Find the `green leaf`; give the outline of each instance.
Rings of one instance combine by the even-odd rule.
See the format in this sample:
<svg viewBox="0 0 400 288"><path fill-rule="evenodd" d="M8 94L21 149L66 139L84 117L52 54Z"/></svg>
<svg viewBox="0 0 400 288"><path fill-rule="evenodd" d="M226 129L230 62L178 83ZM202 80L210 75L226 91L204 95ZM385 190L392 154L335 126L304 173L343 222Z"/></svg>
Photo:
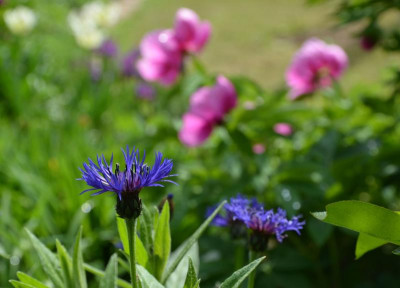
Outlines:
<svg viewBox="0 0 400 288"><path fill-rule="evenodd" d="M138 230L139 230L142 242L148 253L149 253L151 248L153 245L152 230L153 232L153 218L151 213L149 209L143 203L142 216L143 217L138 217L140 225Z"/></svg>
<svg viewBox="0 0 400 288"><path fill-rule="evenodd" d="M171 247L170 224L169 205L167 201L166 201L161 212L157 225L155 232L154 248L155 264L155 275L157 279L161 279L163 272L168 260L171 251Z"/></svg>
<svg viewBox="0 0 400 288"><path fill-rule="evenodd" d="M136 265L139 276L140 281L143 288L164 288L164 286L158 282L156 278L148 272L145 268L140 265Z"/></svg>
<svg viewBox="0 0 400 288"><path fill-rule="evenodd" d="M223 201L215 210L203 223L192 235L193 236L189 237L185 243L185 245L181 250L175 259L169 263L168 264L167 268L163 275L162 282L164 284L171 274L176 268L186 254L195 243L205 230L214 218L219 212L221 208L225 205L226 201Z"/></svg>
<svg viewBox="0 0 400 288"><path fill-rule="evenodd" d="M355 255L357 260L361 257L366 253L383 245L388 243L388 241L378 238L369 235L364 233L360 233L357 240Z"/></svg>
<svg viewBox="0 0 400 288"><path fill-rule="evenodd" d="M200 265L199 248L197 240L195 243L186 254L175 270L170 276L164 285L169 288L183 287L187 276L189 263L189 257L192 261L192 263L196 271L198 271ZM170 256L170 262L173 262L175 258L179 255L181 250L184 248L186 243L184 241Z"/></svg>
<svg viewBox="0 0 400 288"><path fill-rule="evenodd" d="M85 288L87 287L86 276L85 271L83 265L83 259L82 255L81 244L82 226L81 226L77 235L74 247L72 263L73 271L73 278L75 279L75 283L76 287Z"/></svg>
<svg viewBox="0 0 400 288"><path fill-rule="evenodd" d="M56 287L64 288L62 281L62 274L59 268L59 264L55 255L44 245L42 243L36 236L26 229L26 233L27 232L35 250L37 252L44 271L48 276Z"/></svg>
<svg viewBox="0 0 400 288"><path fill-rule="evenodd" d="M189 262L187 276L184 284L184 288L195 288L198 282L197 275L192 261L190 257L187 259L189 259L188 264Z"/></svg>
<svg viewBox="0 0 400 288"><path fill-rule="evenodd" d="M34 286L27 284L14 280L10 280L9 282L16 288L35 288L35 286Z"/></svg>
<svg viewBox="0 0 400 288"><path fill-rule="evenodd" d="M117 288L117 275L118 277L117 270L117 262L118 258L116 254L113 254L110 259L106 269L105 272L105 276L101 279L100 284L100 288Z"/></svg>
<svg viewBox="0 0 400 288"><path fill-rule="evenodd" d="M249 264L240 269L235 272L228 278L223 282L219 288L236 288L240 287L240 285L257 267L266 257L264 256L260 258L255 260Z"/></svg>
<svg viewBox="0 0 400 288"><path fill-rule="evenodd" d="M395 244L400 245L400 215L388 209L365 202L351 200L349 201L341 201L330 204L326 206L326 212L320 212L312 213L313 216L320 220L330 224L346 228L357 232L364 233L369 235Z"/></svg>
<svg viewBox="0 0 400 288"><path fill-rule="evenodd" d="M74 282L72 278L72 262L70 257L65 247L57 240L56 239L56 244L58 257L60 262L63 273L63 277L64 281L66 287L73 287Z"/></svg>
<svg viewBox="0 0 400 288"><path fill-rule="evenodd" d="M117 227L120 238L121 241L123 246L123 250L129 255L129 244L127 230L124 219L118 216L116 217L117 221Z"/></svg>
<svg viewBox="0 0 400 288"><path fill-rule="evenodd" d="M17 276L19 280L25 284L28 284L34 286L32 287L41 288L50 288L44 284L36 279L22 272L17 272Z"/></svg>

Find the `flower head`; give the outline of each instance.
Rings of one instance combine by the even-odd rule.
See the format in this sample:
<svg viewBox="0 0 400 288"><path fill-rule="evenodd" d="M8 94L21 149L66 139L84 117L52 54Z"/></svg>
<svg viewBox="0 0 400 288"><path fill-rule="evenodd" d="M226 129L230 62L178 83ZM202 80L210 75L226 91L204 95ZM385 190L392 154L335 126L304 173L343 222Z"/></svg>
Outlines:
<svg viewBox="0 0 400 288"><path fill-rule="evenodd" d="M213 225L223 227L229 227L231 231L231 234L234 239L242 238L247 235L246 228L244 220L249 210L257 211L258 209L262 209L262 205L255 199L250 200L246 198L243 195L239 194L235 197L232 197L228 203L224 205L224 210L223 214L217 214L212 223ZM207 212L207 215L210 215L215 209L215 207L210 207Z"/></svg>
<svg viewBox="0 0 400 288"><path fill-rule="evenodd" d="M204 22L200 21L198 16L195 12L190 9L182 8L177 11L175 21L174 31L178 42L182 51L189 52L200 52L208 41L211 33L211 26L209 22L205 21Z"/></svg>
<svg viewBox="0 0 400 288"><path fill-rule="evenodd" d="M139 193L143 187L159 186L164 187L160 182L167 182L176 183L166 178L176 175L170 175L173 165L172 160L168 159L163 160L160 152L156 153L155 163L152 168L144 164L145 156L140 160L139 150L132 149L131 153L128 146L126 150L122 150L125 160L125 169L120 171L120 166L117 162L113 173L113 155L108 164L104 156L97 156L97 164L89 158L88 163L83 163L84 168L79 170L82 172L82 178L78 179L86 182L91 188L84 191L80 194L90 191L95 192L91 195L98 195L107 192L114 192L117 196L117 205L116 210L120 217L125 218L136 218L140 215L141 209L141 201L139 198Z"/></svg>
<svg viewBox="0 0 400 288"><path fill-rule="evenodd" d="M276 123L273 128L275 132L275 133L279 134L283 136L288 136L292 134L293 133L293 129L291 125L287 123Z"/></svg>
<svg viewBox="0 0 400 288"><path fill-rule="evenodd" d="M332 85L332 82L338 80L348 65L348 59L346 54L342 48L336 45L329 45L321 40L313 38L304 43L300 50L296 54L286 74L286 80L287 84L290 88L290 98L293 100L303 95L311 93L318 89L328 87Z"/></svg>
<svg viewBox="0 0 400 288"><path fill-rule="evenodd" d="M140 50L137 48L129 52L123 57L122 62L122 74L126 77L140 77L138 70L137 72L136 64L140 56Z"/></svg>
<svg viewBox="0 0 400 288"><path fill-rule="evenodd" d="M109 58L115 57L118 53L118 48L115 42L110 39L108 39L104 41L103 42L97 50L96 52L101 55L107 57L111 57Z"/></svg>
<svg viewBox="0 0 400 288"><path fill-rule="evenodd" d="M189 112L183 116L183 125L179 133L179 138L181 142L188 146L197 146L203 143L211 134L213 127L221 123L225 115L231 111L237 104L237 94L234 87L230 81L223 76L218 76L215 86L208 86L200 88L191 96Z"/></svg>
<svg viewBox="0 0 400 288"><path fill-rule="evenodd" d="M212 222L215 226L230 227L233 238L239 238L247 235L247 229L251 230L249 241L250 249L257 251L264 251L267 247L270 236L275 235L278 242L281 242L287 237L286 232L291 231L295 231L298 235L305 224L305 221L300 221L300 217L296 216L289 220L286 215L286 211L278 207L276 214L273 209L269 210L265 210L262 204L258 203L256 199L251 200L239 194L235 198L231 198L229 203L224 206L225 211L224 215L217 215ZM207 214L211 214L215 208L209 209Z"/></svg>
<svg viewBox="0 0 400 288"><path fill-rule="evenodd" d="M156 94L156 91L154 87L149 84L144 82L139 82L135 88L135 93L139 98L147 100L153 100Z"/></svg>
<svg viewBox="0 0 400 288"><path fill-rule="evenodd" d="M24 35L30 32L34 27L36 25L37 19L36 15L31 9L24 6L19 6L15 8L5 11L4 16L4 20L6 25L13 34L20 35Z"/></svg>
<svg viewBox="0 0 400 288"><path fill-rule="evenodd" d="M164 85L170 85L174 83L178 77L182 69L183 57L179 47L178 43L172 30L160 30L151 32L144 37L140 45L140 52L142 57L137 64L137 68L142 78L147 81L152 82L158 82Z"/></svg>

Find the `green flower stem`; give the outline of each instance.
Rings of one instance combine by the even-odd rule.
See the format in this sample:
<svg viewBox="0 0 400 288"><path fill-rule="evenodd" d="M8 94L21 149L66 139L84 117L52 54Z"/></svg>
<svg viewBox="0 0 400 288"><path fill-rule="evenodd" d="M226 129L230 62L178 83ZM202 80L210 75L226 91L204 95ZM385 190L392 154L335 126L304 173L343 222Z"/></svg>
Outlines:
<svg viewBox="0 0 400 288"><path fill-rule="evenodd" d="M248 282L248 288L254 288L255 281L256 269L249 275ZM249 250L249 263L253 262L257 257L257 253L251 250Z"/></svg>
<svg viewBox="0 0 400 288"><path fill-rule="evenodd" d="M105 277L105 272L97 268L85 263L84 265L84 269L88 272L94 274L92 275L96 275L100 277ZM117 284L119 287L126 288L131 288L131 287L130 283L126 282L126 281L119 278L117 280Z"/></svg>
<svg viewBox="0 0 400 288"><path fill-rule="evenodd" d="M125 219L128 235L129 248L130 272L131 278L132 288L138 288L137 278L136 273L136 268L135 249L136 229L136 225L137 223L136 218L134 219Z"/></svg>

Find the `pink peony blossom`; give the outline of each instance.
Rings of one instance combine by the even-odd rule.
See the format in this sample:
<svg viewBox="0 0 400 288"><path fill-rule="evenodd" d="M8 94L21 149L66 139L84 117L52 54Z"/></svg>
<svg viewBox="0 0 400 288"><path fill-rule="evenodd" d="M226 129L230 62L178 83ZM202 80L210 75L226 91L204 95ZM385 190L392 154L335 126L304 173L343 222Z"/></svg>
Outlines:
<svg viewBox="0 0 400 288"><path fill-rule="evenodd" d="M266 148L264 144L258 143L259 144L254 144L252 147L253 152L256 154L263 154L265 152Z"/></svg>
<svg viewBox="0 0 400 288"><path fill-rule="evenodd" d="M313 38L304 43L300 50L296 53L290 66L286 73L286 80L287 84L290 88L290 98L293 100L305 94L312 93L318 89L331 86L333 81L338 80L348 65L348 59L346 54L342 48L336 45L329 45L319 39Z"/></svg>
<svg viewBox="0 0 400 288"><path fill-rule="evenodd" d="M199 89L191 96L190 103L190 111L196 114L201 116L209 121L214 123L218 123L222 121L224 115L231 111L237 104L237 95L234 87L230 81L223 76L218 76L217 80L215 85L211 87L203 87Z"/></svg>
<svg viewBox="0 0 400 288"><path fill-rule="evenodd" d="M288 136L292 134L293 132L292 126L290 124L286 123L278 123L274 125L274 128L273 128L276 133L284 136Z"/></svg>
<svg viewBox="0 0 400 288"><path fill-rule="evenodd" d="M181 49L186 52L200 52L208 41L211 33L211 26L209 22L205 21L200 21L198 15L193 11L186 8L182 8L177 11L176 16L174 30L176 37Z"/></svg>
<svg viewBox="0 0 400 288"><path fill-rule="evenodd" d="M218 76L215 85L201 88L191 95L189 112L183 116L183 125L179 133L179 138L181 142L188 146L197 146L202 144L210 135L214 126L221 123L225 115L231 111L237 104L237 94L235 89L231 82L226 78L222 76Z"/></svg>
<svg viewBox="0 0 400 288"><path fill-rule="evenodd" d="M201 145L205 141L207 140L211 133L213 128L213 123L198 115L188 112L183 117L183 125L179 133L179 138L182 143L188 146L192 147Z"/></svg>
<svg viewBox="0 0 400 288"><path fill-rule="evenodd" d="M171 30L163 30L161 31L155 31L151 32L145 36L140 45L140 52L142 57L137 64L137 68L142 78L150 82L158 82L165 85L170 85L175 82L181 71L183 57L173 31Z"/></svg>

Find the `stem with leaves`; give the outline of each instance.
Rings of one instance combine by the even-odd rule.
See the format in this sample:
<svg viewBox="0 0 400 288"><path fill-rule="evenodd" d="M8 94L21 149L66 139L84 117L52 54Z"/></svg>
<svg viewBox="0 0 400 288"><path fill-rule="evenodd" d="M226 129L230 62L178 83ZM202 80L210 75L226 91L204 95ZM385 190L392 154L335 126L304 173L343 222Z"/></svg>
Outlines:
<svg viewBox="0 0 400 288"><path fill-rule="evenodd" d="M139 287L137 281L135 252L135 248L136 230L137 222L136 218L132 219L125 219L128 235L129 248L130 272L131 278L132 288L137 288Z"/></svg>
<svg viewBox="0 0 400 288"><path fill-rule="evenodd" d="M254 288L255 281L256 269L254 269L249 276L248 281L248 288ZM255 259L256 261L256 252L250 249L249 252L249 263L252 263Z"/></svg>

